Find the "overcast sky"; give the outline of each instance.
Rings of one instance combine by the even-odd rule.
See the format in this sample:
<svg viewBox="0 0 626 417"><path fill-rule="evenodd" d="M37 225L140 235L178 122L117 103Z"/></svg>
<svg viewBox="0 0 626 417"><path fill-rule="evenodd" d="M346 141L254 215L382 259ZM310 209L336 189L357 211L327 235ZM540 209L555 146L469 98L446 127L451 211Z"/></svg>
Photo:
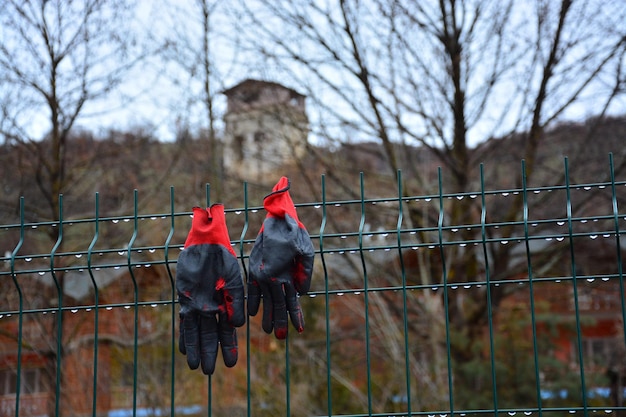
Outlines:
<svg viewBox="0 0 626 417"><path fill-rule="evenodd" d="M201 81L171 62L167 63L159 58L152 58L133 70L120 90L111 94L107 100L87 103L76 126L100 134L109 129L125 130L144 127L161 140L167 141L175 139L177 128L187 124L193 131L206 125L206 111L196 100L202 89ZM242 45L237 23L231 20L233 15L225 12L225 7L234 7L237 1L226 3L218 2L216 10L211 19L214 30L211 34L211 51L216 73L213 88L214 94L247 78L255 78L282 83L304 94L309 93L294 81L295 77L290 79L275 63L245 49ZM196 13L190 10L194 2L188 1L162 1L139 0L135 19L127 23L146 36L142 42L160 42L169 36L184 37L197 42L195 48L200 48L202 30ZM564 113L560 120L580 120L595 115L599 111L593 88L589 88L585 98ZM27 130L34 137L42 137L49 126L45 112L39 112L28 116ZM471 144L485 137L480 123L470 129L468 138ZM626 114L626 104L623 97L610 107L610 114ZM309 101L309 116L314 124L325 116L318 107L311 106ZM533 10L527 10L528 4L535 5L534 1L515 2L519 16L530 14ZM225 96L217 94L215 99L216 113L221 117L225 107ZM509 91L504 83L500 88L499 96L506 100ZM308 87L318 92L325 91L307 80ZM254 2L247 1L245 5L254 5Z"/></svg>

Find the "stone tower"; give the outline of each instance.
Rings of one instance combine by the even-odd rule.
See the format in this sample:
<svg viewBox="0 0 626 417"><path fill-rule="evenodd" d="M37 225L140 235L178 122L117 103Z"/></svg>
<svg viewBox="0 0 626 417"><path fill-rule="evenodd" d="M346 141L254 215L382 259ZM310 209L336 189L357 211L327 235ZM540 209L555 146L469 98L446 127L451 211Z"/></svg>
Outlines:
<svg viewBox="0 0 626 417"><path fill-rule="evenodd" d="M305 152L308 133L308 121L305 110L305 96L277 83L248 79L222 92L227 98L227 108L224 118L225 123L224 144L224 166L228 172L237 175L242 179L263 182L264 180L273 181L271 174L281 174L276 170L281 166L301 157Z"/></svg>

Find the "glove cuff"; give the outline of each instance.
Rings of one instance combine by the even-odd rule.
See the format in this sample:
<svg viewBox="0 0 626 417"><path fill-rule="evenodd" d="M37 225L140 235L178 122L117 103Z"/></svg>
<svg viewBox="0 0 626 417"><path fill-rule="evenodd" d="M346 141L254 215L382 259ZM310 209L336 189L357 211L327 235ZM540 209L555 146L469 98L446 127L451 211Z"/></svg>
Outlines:
<svg viewBox="0 0 626 417"><path fill-rule="evenodd" d="M289 193L290 186L290 182L288 178L283 176L273 188L271 193L264 198L264 207L268 213L268 216L281 218L285 218L288 215L298 222L299 227L303 227L302 223L299 221L294 203Z"/></svg>
<svg viewBox="0 0 626 417"><path fill-rule="evenodd" d="M223 204L214 204L205 209L198 207L193 207L193 216L191 228L184 245L185 248L193 245L206 244L219 244L229 251L232 255L237 257L230 243L230 239L226 225L224 208Z"/></svg>

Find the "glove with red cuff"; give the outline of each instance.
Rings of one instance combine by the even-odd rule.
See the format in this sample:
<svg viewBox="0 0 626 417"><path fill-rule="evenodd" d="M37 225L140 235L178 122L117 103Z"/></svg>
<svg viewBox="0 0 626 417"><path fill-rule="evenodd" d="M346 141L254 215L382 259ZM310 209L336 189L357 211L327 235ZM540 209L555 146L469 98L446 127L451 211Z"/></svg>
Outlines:
<svg viewBox="0 0 626 417"><path fill-rule="evenodd" d="M201 364L203 373L208 375L214 373L218 347L220 345L225 366L231 367L236 364L238 357L238 348L235 328L245 324L244 299L244 289L241 274L235 253L231 246L225 219L224 205L215 204L206 209L194 206L192 225L177 263L176 284L180 307L180 326L179 349L181 353L187 356L187 363L191 369L197 369Z"/></svg>
<svg viewBox="0 0 626 417"><path fill-rule="evenodd" d="M253 316L257 314L262 297L263 306L262 328L268 334L274 331L276 338L285 339L288 332L288 312L292 323L300 334L304 329L304 317L296 295L305 295L310 287L314 258L314 248L305 226L299 221L294 204L289 193L290 183L286 177L282 177L274 187L272 192L264 198L264 204L267 214L250 255L250 269L248 287L248 314Z"/></svg>

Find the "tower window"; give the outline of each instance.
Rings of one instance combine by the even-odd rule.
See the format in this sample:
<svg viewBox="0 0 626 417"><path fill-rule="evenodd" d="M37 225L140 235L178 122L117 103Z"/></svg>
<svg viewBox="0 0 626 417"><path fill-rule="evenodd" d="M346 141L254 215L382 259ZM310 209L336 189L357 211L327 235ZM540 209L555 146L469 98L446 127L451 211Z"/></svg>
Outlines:
<svg viewBox="0 0 626 417"><path fill-rule="evenodd" d="M264 141L265 139L265 133L260 131L256 131L254 135L254 139L255 143L259 143Z"/></svg>
<svg viewBox="0 0 626 417"><path fill-rule="evenodd" d="M244 152L243 148L244 144L244 137L241 135L236 135L234 139L234 153L238 161L242 161L244 156Z"/></svg>
<svg viewBox="0 0 626 417"><path fill-rule="evenodd" d="M257 91L245 91L247 92L242 92L240 98L242 102L249 104L258 100L259 96L259 92Z"/></svg>

